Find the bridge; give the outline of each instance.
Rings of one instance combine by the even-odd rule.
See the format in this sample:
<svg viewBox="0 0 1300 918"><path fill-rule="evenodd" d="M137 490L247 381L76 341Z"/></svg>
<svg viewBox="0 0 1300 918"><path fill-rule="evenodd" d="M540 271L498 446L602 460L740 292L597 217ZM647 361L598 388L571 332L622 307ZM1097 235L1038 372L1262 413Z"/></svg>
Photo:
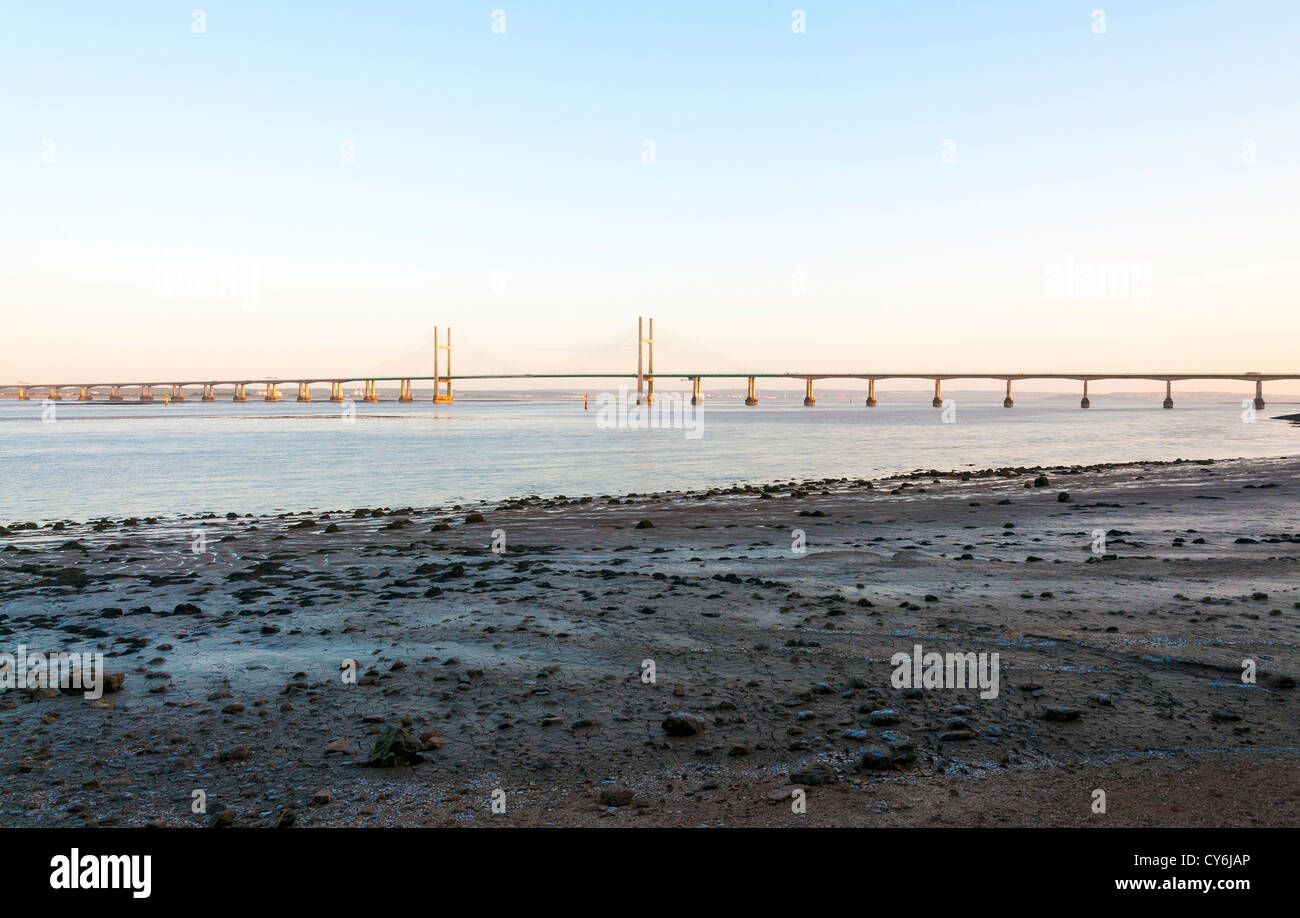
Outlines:
<svg viewBox="0 0 1300 918"><path fill-rule="evenodd" d="M858 370L843 372L656 372L654 366L654 340L653 319L649 319L648 334L643 319L638 319L638 360L636 373L451 374L451 329L446 330L445 344L440 343L439 329L434 330L434 375L379 376L367 374L285 378L0 384L0 396L12 391L20 401L41 395L50 400L63 400L65 390L76 390L76 400L92 401L106 390L108 402L127 401L124 390L139 389L138 397L130 401L153 402L155 389L171 389L163 397L168 401L185 401L187 389L201 389L201 401L217 401L217 387L228 389L234 402L248 402L248 387L263 387L262 400L273 402L281 400L280 386L297 386L296 402L312 402L310 385L330 385L330 402L345 402L344 386L361 384L364 402L379 402L378 383L398 383L398 402L414 402L414 383L432 381L434 403L452 403L454 382L467 380L636 379L638 404L653 404L656 378L680 379L692 382L691 405L701 402L703 379L747 379L746 405L756 406L758 379L801 379L805 381L804 406L815 406L814 383L819 380L863 380L869 385L865 406L877 407L876 384L879 380L918 379L934 381L933 407L943 407L942 383L951 380L996 380L1005 382L1004 408L1014 407L1013 382L1033 380L1074 380L1082 383L1081 409L1091 407L1087 384L1092 381L1133 380L1164 382L1166 386L1163 408L1173 409L1173 382L1191 380L1225 380L1255 383L1254 407L1264 409L1263 382L1300 379L1300 373L1179 373L1157 372L1115 373L936 372L867 372ZM442 372L439 359L446 352L446 372Z"/></svg>

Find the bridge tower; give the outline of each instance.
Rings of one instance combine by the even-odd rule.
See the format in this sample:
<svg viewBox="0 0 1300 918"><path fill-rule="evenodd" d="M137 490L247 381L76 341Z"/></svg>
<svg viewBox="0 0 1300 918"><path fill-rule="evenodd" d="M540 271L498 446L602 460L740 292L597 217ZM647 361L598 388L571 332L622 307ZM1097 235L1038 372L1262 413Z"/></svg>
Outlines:
<svg viewBox="0 0 1300 918"><path fill-rule="evenodd" d="M648 338L645 334L645 321L642 317L638 317L638 356L637 379L637 405L643 404L652 405L654 401L654 318L648 318ZM644 360L648 356L648 375Z"/></svg>
<svg viewBox="0 0 1300 918"><path fill-rule="evenodd" d="M453 402L451 335L450 326L446 331L446 344L442 345L439 341L439 329L435 326L434 333L434 392L433 401L437 404L447 404ZM440 350L446 350L446 377L440 374ZM445 394L442 384L445 379Z"/></svg>

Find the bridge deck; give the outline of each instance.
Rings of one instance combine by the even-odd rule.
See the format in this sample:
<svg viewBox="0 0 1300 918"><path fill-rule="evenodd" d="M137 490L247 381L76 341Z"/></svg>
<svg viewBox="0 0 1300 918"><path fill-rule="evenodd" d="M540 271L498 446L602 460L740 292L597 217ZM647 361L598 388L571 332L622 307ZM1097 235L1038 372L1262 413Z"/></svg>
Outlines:
<svg viewBox="0 0 1300 918"><path fill-rule="evenodd" d="M813 380L836 379L880 380L899 379L952 380L956 379L1019 380L1060 379L1082 381L1133 379L1157 381L1202 380L1227 380L1252 382L1300 379L1300 373L1168 373L1154 372L1120 373L908 372L744 372L658 372L644 375L648 379L745 379L752 378ZM380 376L379 375L208 379L115 382L27 383L0 384L0 389L71 389L82 388L195 386L324 384L337 383L423 381L434 382L434 375ZM615 373L483 374L454 374L436 378L455 382L470 380L557 379L637 379L637 373Z"/></svg>

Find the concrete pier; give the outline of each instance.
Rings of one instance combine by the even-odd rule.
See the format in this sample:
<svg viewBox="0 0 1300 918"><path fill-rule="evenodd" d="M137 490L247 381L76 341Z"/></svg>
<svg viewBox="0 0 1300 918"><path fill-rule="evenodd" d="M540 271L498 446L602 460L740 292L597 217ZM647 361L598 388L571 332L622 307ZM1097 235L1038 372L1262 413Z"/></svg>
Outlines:
<svg viewBox="0 0 1300 918"><path fill-rule="evenodd" d="M876 379L869 379L868 384L868 395L864 404L868 407L876 407L878 403L876 397L876 392L875 387L876 383Z"/></svg>
<svg viewBox="0 0 1300 918"><path fill-rule="evenodd" d="M87 386L82 386L80 389L79 400L84 401L93 401L93 395L91 387Z"/></svg>
<svg viewBox="0 0 1300 918"><path fill-rule="evenodd" d="M335 403L341 403L344 401L343 386L341 382L331 382L331 389L330 402Z"/></svg>
<svg viewBox="0 0 1300 918"><path fill-rule="evenodd" d="M305 382L298 382L298 392L296 401L301 402L311 402L310 388L309 384Z"/></svg>
<svg viewBox="0 0 1300 918"><path fill-rule="evenodd" d="M185 401L183 386L178 384L173 384L171 388L171 396L170 400L173 402Z"/></svg>
<svg viewBox="0 0 1300 918"><path fill-rule="evenodd" d="M1090 400L1088 396L1088 380L1084 379L1083 382L1083 395L1080 404L1081 408L1086 409L1090 407Z"/></svg>
<svg viewBox="0 0 1300 918"><path fill-rule="evenodd" d="M399 402L408 403L413 401L412 392L412 385L410 379L402 379L400 382Z"/></svg>
<svg viewBox="0 0 1300 918"><path fill-rule="evenodd" d="M756 377L749 377L748 382L747 395L744 402L746 406L756 406L758 402L756 394Z"/></svg>
<svg viewBox="0 0 1300 918"><path fill-rule="evenodd" d="M244 383L238 382L234 384L234 392L233 401L238 402L247 402L247 397Z"/></svg>
<svg viewBox="0 0 1300 918"><path fill-rule="evenodd" d="M932 406L936 408L942 408L941 381L938 379L934 379L934 396L932 402Z"/></svg>
<svg viewBox="0 0 1300 918"><path fill-rule="evenodd" d="M140 402L152 402L154 398L151 385L141 385L141 393L139 399Z"/></svg>
<svg viewBox="0 0 1300 918"><path fill-rule="evenodd" d="M280 398L277 385L274 383L265 383L265 389L264 400L270 402L278 402Z"/></svg>
<svg viewBox="0 0 1300 918"><path fill-rule="evenodd" d="M50 387L47 398L54 401L62 400L62 396L60 387Z"/></svg>
<svg viewBox="0 0 1300 918"><path fill-rule="evenodd" d="M376 384L375 380L367 380L365 383L365 393L363 397L363 402L370 403L377 403L379 400L377 395Z"/></svg>
<svg viewBox="0 0 1300 918"><path fill-rule="evenodd" d="M1174 405L1172 398L1172 380L1166 380L1166 396L1163 402L1163 409L1172 409Z"/></svg>
<svg viewBox="0 0 1300 918"><path fill-rule="evenodd" d="M1262 381L1256 381L1256 387L1254 401L1254 406L1257 410L1261 410L1265 408L1265 402L1262 393Z"/></svg>
<svg viewBox="0 0 1300 918"><path fill-rule="evenodd" d="M212 384L204 384L203 389L202 401L207 402L216 401L215 390L215 386Z"/></svg>
<svg viewBox="0 0 1300 918"><path fill-rule="evenodd" d="M1006 394L1003 403L1003 408L1010 408L1014 407L1014 401L1012 395L1012 382L1009 378L1006 382Z"/></svg>
<svg viewBox="0 0 1300 918"><path fill-rule="evenodd" d="M806 407L810 407L815 406L814 387L814 383L813 379L809 378L806 381L806 393L802 404Z"/></svg>
<svg viewBox="0 0 1300 918"><path fill-rule="evenodd" d="M692 389L691 406L699 405L702 399L701 388L702 382L700 377L696 376L691 378L692 382Z"/></svg>
<svg viewBox="0 0 1300 918"><path fill-rule="evenodd" d="M30 400L30 390L26 387L18 387L18 399L23 401Z"/></svg>
<svg viewBox="0 0 1300 918"><path fill-rule="evenodd" d="M122 393L122 387L114 385L110 387L110 391L109 402L119 402L124 401Z"/></svg>

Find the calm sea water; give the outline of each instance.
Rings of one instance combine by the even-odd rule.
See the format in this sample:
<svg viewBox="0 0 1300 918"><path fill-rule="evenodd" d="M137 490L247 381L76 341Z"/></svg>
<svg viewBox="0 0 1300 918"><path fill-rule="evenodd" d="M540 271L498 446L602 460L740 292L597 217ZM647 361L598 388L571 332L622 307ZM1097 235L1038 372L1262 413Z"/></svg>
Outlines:
<svg viewBox="0 0 1300 918"><path fill-rule="evenodd" d="M680 429L601 429L596 422L596 402L585 412L581 400L496 401L461 398L454 404L355 404L355 420L345 421L338 406L326 402L135 404L58 402L52 424L42 422L42 403L5 400L0 409L0 522L199 513L446 505L524 495L592 495L669 490L808 477L873 477L921 468L953 469L1042 464L1078 464L1145 459L1258 457L1300 455L1300 428L1268 417L1297 411L1294 405L1269 405L1254 423L1243 423L1240 399L1195 403L1184 398L1173 411L1161 410L1159 396L1122 402L1097 397L1091 410L1080 410L1076 399L1018 397L1015 409L1002 409L999 392L957 397L956 423L942 423L943 411L929 407L929 394L911 393L870 409L856 402L820 400L817 408L804 408L795 397L747 408L737 401L709 401L704 407L702 437L689 440Z"/></svg>

